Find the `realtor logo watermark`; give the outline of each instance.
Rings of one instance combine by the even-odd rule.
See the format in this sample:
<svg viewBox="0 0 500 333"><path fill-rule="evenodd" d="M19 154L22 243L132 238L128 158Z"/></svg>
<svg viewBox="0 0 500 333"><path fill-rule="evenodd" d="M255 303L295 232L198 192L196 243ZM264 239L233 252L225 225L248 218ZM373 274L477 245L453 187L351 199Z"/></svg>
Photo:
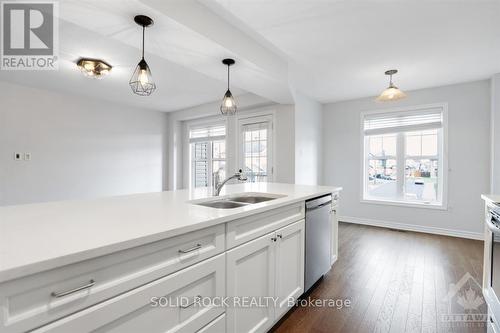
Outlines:
<svg viewBox="0 0 500 333"><path fill-rule="evenodd" d="M1 60L0 69L5 70L54 70L58 69L58 36L58 3L54 1L1 1Z"/></svg>
<svg viewBox="0 0 500 333"><path fill-rule="evenodd" d="M484 298L482 294L482 285L467 271L456 284L450 284L448 294L441 300L449 305L448 306L447 313L441 315L441 321L448 324L449 327L474 328L479 328L484 327L487 320L487 306Z"/></svg>
<svg viewBox="0 0 500 333"><path fill-rule="evenodd" d="M258 308L281 307L292 307L331 308L339 310L351 307L351 299L336 299L332 298L324 299L316 299L309 297L302 299L298 299L294 297L289 297L283 298L272 296L236 296L232 297L220 296L213 296L211 297L198 295L193 297L183 296L172 297L166 296L155 296L151 297L150 302L151 307L169 308L174 308L179 307L184 309L192 307L211 307L234 308Z"/></svg>

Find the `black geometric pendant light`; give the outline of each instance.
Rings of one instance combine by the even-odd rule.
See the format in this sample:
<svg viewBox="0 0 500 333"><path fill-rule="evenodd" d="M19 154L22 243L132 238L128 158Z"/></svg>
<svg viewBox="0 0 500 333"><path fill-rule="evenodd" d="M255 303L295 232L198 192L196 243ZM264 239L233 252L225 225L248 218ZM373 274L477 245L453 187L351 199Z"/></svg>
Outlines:
<svg viewBox="0 0 500 333"><path fill-rule="evenodd" d="M230 90L230 66L235 64L235 60L233 59L228 59L230 58L222 60L222 64L227 65L227 90L225 94L224 95L220 108L221 113L225 115L233 115L237 112L237 107L236 102Z"/></svg>
<svg viewBox="0 0 500 333"><path fill-rule="evenodd" d="M153 80L150 68L149 67L144 58L144 42L145 28L151 26L154 22L150 17L143 15L138 15L134 17L134 21L139 25L142 26L142 57L135 70L129 82L130 87L135 94L142 96L148 96L152 94L156 89L156 85Z"/></svg>

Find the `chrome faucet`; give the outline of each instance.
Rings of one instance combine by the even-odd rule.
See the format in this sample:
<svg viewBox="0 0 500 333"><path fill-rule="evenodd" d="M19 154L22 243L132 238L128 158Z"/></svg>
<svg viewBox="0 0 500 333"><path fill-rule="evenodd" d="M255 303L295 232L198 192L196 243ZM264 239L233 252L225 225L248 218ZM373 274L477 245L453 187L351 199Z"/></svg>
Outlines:
<svg viewBox="0 0 500 333"><path fill-rule="evenodd" d="M219 196L220 192L225 184L232 179L237 179L242 182L247 181L247 177L246 176L242 171L240 168L238 172L231 176L220 182L219 177L219 171L213 173L214 184L213 188L214 192L213 195L215 196Z"/></svg>

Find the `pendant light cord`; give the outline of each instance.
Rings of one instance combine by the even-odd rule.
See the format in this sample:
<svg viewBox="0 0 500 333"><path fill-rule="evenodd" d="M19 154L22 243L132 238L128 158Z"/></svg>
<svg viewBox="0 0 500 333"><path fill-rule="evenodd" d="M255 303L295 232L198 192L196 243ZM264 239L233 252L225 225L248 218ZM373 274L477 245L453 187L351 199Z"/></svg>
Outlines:
<svg viewBox="0 0 500 333"><path fill-rule="evenodd" d="M228 69L227 76L228 76L227 85L228 86L227 89L229 92L230 82L230 65L228 65Z"/></svg>
<svg viewBox="0 0 500 333"><path fill-rule="evenodd" d="M145 41L144 43L145 39L145 27L143 24L142 40L142 59L144 59L144 47L145 43L144 45Z"/></svg>

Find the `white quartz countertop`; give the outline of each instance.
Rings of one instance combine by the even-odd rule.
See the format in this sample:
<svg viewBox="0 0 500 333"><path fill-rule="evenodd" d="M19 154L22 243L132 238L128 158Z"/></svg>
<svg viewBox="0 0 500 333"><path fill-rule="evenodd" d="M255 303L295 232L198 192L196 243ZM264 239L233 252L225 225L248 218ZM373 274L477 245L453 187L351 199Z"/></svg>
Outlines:
<svg viewBox="0 0 500 333"><path fill-rule="evenodd" d="M494 203L500 203L500 195L490 194L483 194L482 193L481 198L487 202Z"/></svg>
<svg viewBox="0 0 500 333"><path fill-rule="evenodd" d="M216 209L192 204L188 201L211 197L211 189L207 188L139 194L104 198L92 200L67 201L0 207L0 283L9 280L148 243L189 232L318 196L340 191L341 187L312 186L275 183L247 183L225 186L220 197L234 193L253 192L287 195L278 199L231 209Z"/></svg>

